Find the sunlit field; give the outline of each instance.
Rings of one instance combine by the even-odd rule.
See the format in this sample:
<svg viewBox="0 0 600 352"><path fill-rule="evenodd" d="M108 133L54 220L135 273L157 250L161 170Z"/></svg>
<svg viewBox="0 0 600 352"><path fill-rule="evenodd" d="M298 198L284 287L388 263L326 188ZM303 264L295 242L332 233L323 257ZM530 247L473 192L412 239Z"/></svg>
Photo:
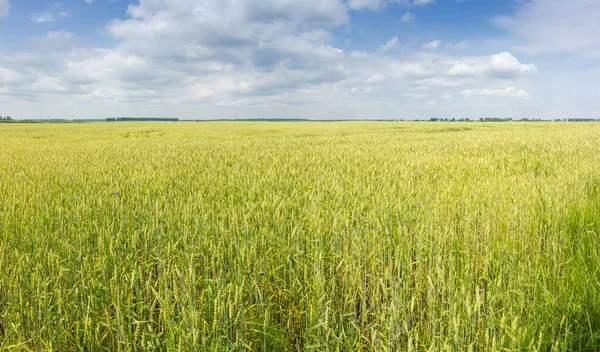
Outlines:
<svg viewBox="0 0 600 352"><path fill-rule="evenodd" d="M0 350L111 351L155 350L208 351L600 351L600 124L538 123L435 123L380 122L285 123L213 122L185 123L0 124Z"/></svg>

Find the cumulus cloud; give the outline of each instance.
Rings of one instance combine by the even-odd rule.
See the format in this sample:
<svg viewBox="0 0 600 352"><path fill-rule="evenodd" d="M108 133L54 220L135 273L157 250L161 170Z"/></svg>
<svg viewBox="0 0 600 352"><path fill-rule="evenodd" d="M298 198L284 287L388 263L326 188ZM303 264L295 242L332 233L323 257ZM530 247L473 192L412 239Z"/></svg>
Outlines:
<svg viewBox="0 0 600 352"><path fill-rule="evenodd" d="M466 98L477 97L506 97L524 99L529 99L530 97L528 93L523 90L519 90L513 87L507 87L503 89L489 89L475 90L469 89L461 91L461 95Z"/></svg>
<svg viewBox="0 0 600 352"><path fill-rule="evenodd" d="M0 19L7 17L9 14L10 5L9 4L9 0L0 0Z"/></svg>
<svg viewBox="0 0 600 352"><path fill-rule="evenodd" d="M478 76L483 75L496 78L514 78L521 74L534 73L538 71L534 64L522 64L512 54L505 52L487 57L474 57L459 59L454 62L448 72L449 76L466 77Z"/></svg>
<svg viewBox="0 0 600 352"><path fill-rule="evenodd" d="M247 79L265 81L253 85L257 94L271 94L277 89L287 89L304 77L307 84L318 84L338 79L344 74L339 62L344 52L327 44L331 39L331 34L323 28L345 24L348 20L348 14L343 4L336 0L283 1L279 0L246 2L242 5L235 1L207 1L199 3L195 1L168 2L159 0L151 2L143 1L138 5L129 7L128 12L131 16L130 20L112 22L109 26L109 32L122 41L118 48L119 52L140 57L149 62L162 67L176 67L187 75L199 74L204 79L209 75L243 76ZM277 75L274 79L268 75Z"/></svg>
<svg viewBox="0 0 600 352"><path fill-rule="evenodd" d="M486 84L498 81L509 81L519 78L525 77L535 71L535 66L521 63L508 53L502 53L489 56L469 57L452 57L441 52L413 54L402 59L397 59L393 57L354 53L347 60L346 66L350 77L358 75L373 76L378 74L385 77L385 82L393 82L396 87L402 86L413 91L421 92L432 89L447 88L455 88L477 83ZM499 59L510 57L510 65Z"/></svg>

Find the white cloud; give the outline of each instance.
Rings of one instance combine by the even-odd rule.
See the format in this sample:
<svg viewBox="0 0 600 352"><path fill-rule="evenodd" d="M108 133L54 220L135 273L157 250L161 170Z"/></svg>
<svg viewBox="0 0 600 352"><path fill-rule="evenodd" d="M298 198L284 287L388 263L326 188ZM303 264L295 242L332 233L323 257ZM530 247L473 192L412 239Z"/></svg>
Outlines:
<svg viewBox="0 0 600 352"><path fill-rule="evenodd" d="M504 52L487 57L473 57L456 60L448 71L449 76L470 77L478 75L484 75L496 78L514 78L521 74L534 73L538 71L534 64L521 64L511 53Z"/></svg>
<svg viewBox="0 0 600 352"><path fill-rule="evenodd" d="M398 45L399 40L398 37L394 37L387 42L381 46L379 48L380 51L386 51L390 50L394 48Z"/></svg>
<svg viewBox="0 0 600 352"><path fill-rule="evenodd" d="M600 59L600 2L596 0L532 0L519 2L516 14L509 16L503 16L493 19L493 23L511 32L516 39L520 41L520 48L535 53L541 54L555 52L569 52Z"/></svg>
<svg viewBox="0 0 600 352"><path fill-rule="evenodd" d="M348 0L348 2L347 3L350 9L355 10L365 9L372 10L377 10L381 9L384 5L384 1L380 0Z"/></svg>
<svg viewBox="0 0 600 352"><path fill-rule="evenodd" d="M409 5L409 0L347 0L346 3L350 10L356 10L364 10L363 9L371 11L375 11L384 9L387 5L393 3L400 4Z"/></svg>
<svg viewBox="0 0 600 352"><path fill-rule="evenodd" d="M196 2L143 1L137 6L130 6L128 10L131 16L129 20L112 22L108 29L121 43L112 49L88 50L73 49L69 54L58 53L58 43L72 43L75 37L67 32L50 32L44 37L34 39L37 50L51 53L32 54L36 61L29 64L13 55L0 57L0 66L8 65L26 73L26 83L9 89L13 94L25 96L27 91L34 92L30 99L40 98L45 94L75 94L83 99L115 99L126 101L143 99L169 102L213 99L217 104L228 101L253 99L286 94L291 91L306 91L340 82L348 76L343 64L346 53L328 44L332 34L320 27L336 23L340 25L347 22L348 15L343 4L337 1L274 1L271 5L261 1L241 8L236 1L207 1L200 4ZM16 80L11 69L11 82Z"/></svg>
<svg viewBox="0 0 600 352"><path fill-rule="evenodd" d="M33 22L37 23L54 22L55 20L54 14L48 11L44 11L46 12L38 13L32 13L30 18Z"/></svg>
<svg viewBox="0 0 600 352"><path fill-rule="evenodd" d="M429 42L422 45L423 50L424 49L431 50L435 50L441 45L441 41L437 40L436 40Z"/></svg>
<svg viewBox="0 0 600 352"><path fill-rule="evenodd" d="M487 89L477 90L469 89L461 91L461 95L466 98L477 97L506 97L524 99L530 99L529 95L526 91L517 89L513 87L507 87L503 89Z"/></svg>
<svg viewBox="0 0 600 352"><path fill-rule="evenodd" d="M401 22L406 23L411 23L415 21L417 16L410 12L407 12L400 18Z"/></svg>
<svg viewBox="0 0 600 352"><path fill-rule="evenodd" d="M130 37L141 34L154 35L169 32L173 35L180 34L185 34L199 28L217 30L226 30L225 35L231 36L236 32L236 28L230 28L235 25L270 26L295 24L316 25L331 27L339 26L348 22L349 18L345 5L339 0L307 0L303 1L291 0L251 0L240 2L233 0L209 0L200 2L193 0L172 1L168 0L143 0L137 5L129 5L127 12L133 18L125 21L115 21L110 27L114 34L122 38L124 33L118 30L137 29L136 33L125 36ZM165 27L166 24L179 25L176 27ZM148 28L156 24L159 28Z"/></svg>
<svg viewBox="0 0 600 352"><path fill-rule="evenodd" d="M414 5L419 6L424 6L435 2L435 0L414 0Z"/></svg>
<svg viewBox="0 0 600 352"><path fill-rule="evenodd" d="M9 0L0 0L0 19L7 17L9 15L9 11L10 7Z"/></svg>

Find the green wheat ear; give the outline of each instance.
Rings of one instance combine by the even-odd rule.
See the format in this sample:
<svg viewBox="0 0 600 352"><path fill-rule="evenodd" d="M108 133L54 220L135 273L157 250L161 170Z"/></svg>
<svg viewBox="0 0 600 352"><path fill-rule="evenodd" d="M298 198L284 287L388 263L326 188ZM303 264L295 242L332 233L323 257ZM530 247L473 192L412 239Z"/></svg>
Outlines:
<svg viewBox="0 0 600 352"><path fill-rule="evenodd" d="M129 351L133 350L240 351L597 351L600 347L600 221L600 151L599 126L564 123L432 123L390 122L280 123L179 123L0 124L0 351Z"/></svg>

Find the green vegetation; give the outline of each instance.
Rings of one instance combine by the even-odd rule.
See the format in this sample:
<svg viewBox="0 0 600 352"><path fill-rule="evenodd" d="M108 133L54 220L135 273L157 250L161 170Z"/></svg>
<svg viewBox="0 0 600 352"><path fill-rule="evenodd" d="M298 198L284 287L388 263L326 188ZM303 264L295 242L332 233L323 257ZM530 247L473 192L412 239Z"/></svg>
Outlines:
<svg viewBox="0 0 600 352"><path fill-rule="evenodd" d="M149 121L156 122L176 122L180 120L177 118L155 118L147 117L143 118L127 117L118 117L116 118L108 118L104 120L107 122L151 122Z"/></svg>
<svg viewBox="0 0 600 352"><path fill-rule="evenodd" d="M483 351L530 350L534 351L599 350L600 342L600 124L541 123L448 125L443 123L254 123L250 122L172 123L157 122L117 124L8 124L0 126L0 350L69 350L330 351Z"/></svg>

